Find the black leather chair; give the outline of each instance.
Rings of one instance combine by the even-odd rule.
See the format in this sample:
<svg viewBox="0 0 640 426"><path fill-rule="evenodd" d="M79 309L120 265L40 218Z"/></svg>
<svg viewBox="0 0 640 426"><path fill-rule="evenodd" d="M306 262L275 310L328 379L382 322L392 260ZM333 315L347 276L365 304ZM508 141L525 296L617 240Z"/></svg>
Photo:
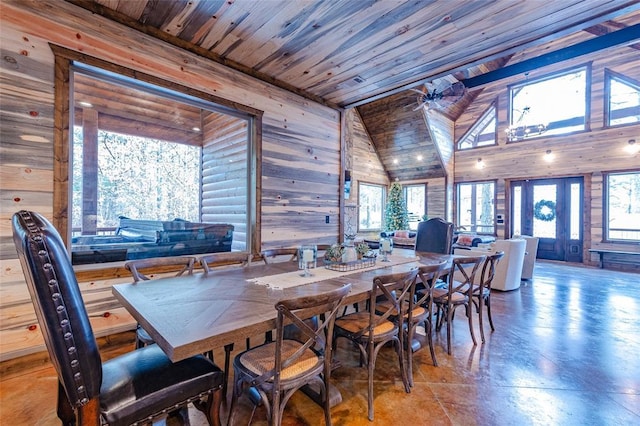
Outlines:
<svg viewBox="0 0 640 426"><path fill-rule="evenodd" d="M56 229L41 215L27 211L19 211L12 218L13 236L26 281L49 354L59 378L57 413L64 425L97 425L104 423L111 425L127 425L151 421L192 402L206 414L209 424L219 426L223 378L223 372L207 358L199 355L173 364L158 346L153 344L102 363L98 348L69 256Z"/></svg>
<svg viewBox="0 0 640 426"><path fill-rule="evenodd" d="M444 220L440 218L433 218L424 222L420 222L418 225L416 238L415 251L449 254L452 252L452 247L454 227L453 223Z"/></svg>

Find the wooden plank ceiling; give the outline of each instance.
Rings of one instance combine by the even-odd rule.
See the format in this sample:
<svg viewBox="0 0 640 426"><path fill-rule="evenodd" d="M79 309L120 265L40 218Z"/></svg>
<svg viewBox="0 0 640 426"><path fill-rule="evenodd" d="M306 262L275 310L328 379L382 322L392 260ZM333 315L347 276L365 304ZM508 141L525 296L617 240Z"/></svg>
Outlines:
<svg viewBox="0 0 640 426"><path fill-rule="evenodd" d="M434 177L442 174L435 163L426 163L416 171L410 166L394 172L392 159L404 144L425 148L424 158L433 158L429 150L434 150L420 111L415 111L417 93L408 90L439 79L462 80L503 66L511 56L526 49L558 40L582 30L591 38L603 35L616 26L605 22L640 10L640 2L629 0L557 0L544 2L527 0L458 0L436 1L390 0L184 0L168 1L146 0L66 0L84 8L308 98L335 107L363 106L358 110L366 123L374 123L376 119L367 115L379 111L381 105L398 107L397 118L386 118L385 123L397 129L414 128L414 133L395 138L390 129L375 129L383 137L371 136L393 181ZM453 119L457 118L475 95L470 91L462 100L443 112ZM366 105L376 100L381 104Z"/></svg>

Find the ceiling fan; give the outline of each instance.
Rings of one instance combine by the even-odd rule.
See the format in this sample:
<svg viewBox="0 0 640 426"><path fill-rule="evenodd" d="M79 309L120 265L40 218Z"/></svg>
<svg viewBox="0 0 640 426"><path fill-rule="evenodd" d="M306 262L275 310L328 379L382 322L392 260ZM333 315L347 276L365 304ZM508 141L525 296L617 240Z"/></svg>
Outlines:
<svg viewBox="0 0 640 426"><path fill-rule="evenodd" d="M461 81L452 82L443 79L443 80L426 83L422 86L422 90L416 89L410 89L419 93L417 100L418 106L413 110L418 110L422 108L429 109L443 109L453 104L462 98L467 91L465 86Z"/></svg>

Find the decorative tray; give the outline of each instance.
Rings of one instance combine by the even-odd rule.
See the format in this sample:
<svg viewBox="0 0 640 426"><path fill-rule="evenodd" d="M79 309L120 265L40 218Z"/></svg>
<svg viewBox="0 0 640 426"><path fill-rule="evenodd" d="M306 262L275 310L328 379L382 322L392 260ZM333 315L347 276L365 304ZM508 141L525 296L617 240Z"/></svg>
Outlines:
<svg viewBox="0 0 640 426"><path fill-rule="evenodd" d="M332 261L324 259L325 268L333 270L342 272L356 270L365 268L373 266L376 264L376 257L375 255L367 257L353 261L348 262Z"/></svg>

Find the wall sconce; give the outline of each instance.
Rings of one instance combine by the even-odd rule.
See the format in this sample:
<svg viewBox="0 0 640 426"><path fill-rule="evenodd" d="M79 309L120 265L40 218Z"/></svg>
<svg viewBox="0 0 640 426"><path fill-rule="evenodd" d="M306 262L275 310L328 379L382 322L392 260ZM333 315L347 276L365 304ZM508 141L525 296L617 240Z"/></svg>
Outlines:
<svg viewBox="0 0 640 426"><path fill-rule="evenodd" d="M640 145L637 144L635 139L630 139L627 146L624 147L625 151L631 155L634 155L640 151Z"/></svg>
<svg viewBox="0 0 640 426"><path fill-rule="evenodd" d="M478 158L476 165L476 168L479 169L484 169L486 165L485 164L481 158Z"/></svg>
<svg viewBox="0 0 640 426"><path fill-rule="evenodd" d="M551 162L554 160L555 156L551 150L546 150L544 157L544 160L547 162Z"/></svg>

